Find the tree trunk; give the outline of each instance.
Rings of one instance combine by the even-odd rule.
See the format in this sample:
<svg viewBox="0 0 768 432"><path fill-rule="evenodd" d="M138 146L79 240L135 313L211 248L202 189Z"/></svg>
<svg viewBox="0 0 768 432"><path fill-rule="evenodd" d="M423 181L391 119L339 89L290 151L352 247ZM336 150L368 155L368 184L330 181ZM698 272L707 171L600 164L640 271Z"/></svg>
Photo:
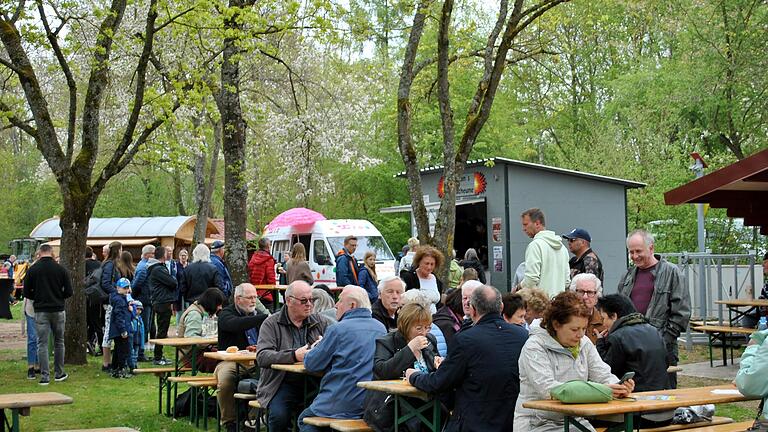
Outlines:
<svg viewBox="0 0 768 432"><path fill-rule="evenodd" d="M62 191L65 198L63 202L64 206L60 220L60 225L62 232L60 255L60 264L69 270L74 295L66 301L66 314L65 337L66 344L65 363L82 365L87 363L87 352L86 348L87 334L86 311L86 298L84 290L85 265L84 250L85 252L89 220L92 213L93 206L89 204L89 197L73 198L71 192L63 189L68 186L62 186Z"/></svg>
<svg viewBox="0 0 768 432"><path fill-rule="evenodd" d="M248 280L246 265L247 254L245 240L247 213L247 195L246 182L242 175L246 172L245 157L246 130L240 103L239 74L239 57L241 53L236 44L238 39L229 37L224 40L223 62L221 68L221 95L219 103L223 133L223 148L225 164L225 181L224 208L227 263L235 286ZM243 29L237 13L225 20L225 29L230 32L235 29L238 33ZM242 7L242 1L232 0L229 7Z"/></svg>
<svg viewBox="0 0 768 432"><path fill-rule="evenodd" d="M197 157L194 169L195 173L196 188L197 219L193 241L194 245L205 241L205 237L208 217L211 215L211 207L212 197L216 180L216 175L219 153L222 141L221 130L221 124L218 122L214 122L214 145L211 154L210 167L207 177L205 171L205 165L206 161L204 152L199 153Z"/></svg>
<svg viewBox="0 0 768 432"><path fill-rule="evenodd" d="M174 199L176 203L179 215L186 215L187 213L186 209L184 205L181 187L181 183L180 174L178 170L174 169L173 177L174 187Z"/></svg>

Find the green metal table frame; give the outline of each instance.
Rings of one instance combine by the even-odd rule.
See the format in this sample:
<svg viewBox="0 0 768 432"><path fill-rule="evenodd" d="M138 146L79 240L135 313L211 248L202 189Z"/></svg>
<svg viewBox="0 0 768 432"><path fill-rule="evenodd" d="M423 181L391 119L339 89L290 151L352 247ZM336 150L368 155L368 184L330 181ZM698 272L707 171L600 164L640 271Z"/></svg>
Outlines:
<svg viewBox="0 0 768 432"><path fill-rule="evenodd" d="M395 422L395 432L399 432L401 424L415 417L431 431L434 432L439 432L441 425L440 421L441 405L437 398L432 398L424 403L421 407L416 407L408 401L408 398L400 395L394 394L395 400L394 410ZM424 415L431 411L431 420Z"/></svg>
<svg viewBox="0 0 768 432"><path fill-rule="evenodd" d="M5 412L5 409L0 410L0 432L6 432L6 426L10 432L19 432L20 428L19 424L19 420L20 410L29 408L8 408L11 412L11 422L12 423L8 424L8 418Z"/></svg>
<svg viewBox="0 0 768 432"><path fill-rule="evenodd" d="M634 428L634 417L635 413L624 413L624 423L614 426L609 427L606 432L618 432L622 431L627 432L632 432ZM572 425L574 429L583 432L590 432L590 430L585 427L573 416L565 415L564 418L564 431L569 432Z"/></svg>

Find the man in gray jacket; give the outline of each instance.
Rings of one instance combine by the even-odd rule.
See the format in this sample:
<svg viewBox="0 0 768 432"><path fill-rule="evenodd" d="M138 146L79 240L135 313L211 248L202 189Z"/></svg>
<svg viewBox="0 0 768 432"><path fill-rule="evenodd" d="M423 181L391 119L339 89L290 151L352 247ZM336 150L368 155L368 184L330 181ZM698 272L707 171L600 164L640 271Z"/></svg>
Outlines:
<svg viewBox="0 0 768 432"><path fill-rule="evenodd" d="M271 364L290 364L303 361L308 350L321 339L331 321L322 315L313 313L312 288L305 281L295 281L287 287L285 294L286 305L264 321L259 331L258 342L257 363L262 368L256 395L261 406L269 409L268 427L270 431L285 431L291 429L291 412L304 405L303 376L271 369Z"/></svg>
<svg viewBox="0 0 768 432"><path fill-rule="evenodd" d="M678 353L677 338L687 328L690 317L690 297L687 287L683 285L683 278L676 266L654 255L654 240L652 235L644 230L636 230L631 232L627 238L627 246L630 257L634 264L619 281L618 292L630 297L636 309L648 319L649 323L658 329L666 345L669 365L678 365ZM669 374L670 388L676 388L677 379L675 374Z"/></svg>

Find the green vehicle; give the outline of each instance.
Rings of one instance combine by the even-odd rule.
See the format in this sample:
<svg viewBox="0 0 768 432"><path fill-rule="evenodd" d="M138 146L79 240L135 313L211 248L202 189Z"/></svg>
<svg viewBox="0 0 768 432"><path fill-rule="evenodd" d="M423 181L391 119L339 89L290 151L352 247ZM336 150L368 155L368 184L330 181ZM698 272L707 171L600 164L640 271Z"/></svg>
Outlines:
<svg viewBox="0 0 768 432"><path fill-rule="evenodd" d="M29 238L25 238L23 239L14 239L9 242L10 254L16 256L18 261L31 261L37 249L44 241L39 239Z"/></svg>

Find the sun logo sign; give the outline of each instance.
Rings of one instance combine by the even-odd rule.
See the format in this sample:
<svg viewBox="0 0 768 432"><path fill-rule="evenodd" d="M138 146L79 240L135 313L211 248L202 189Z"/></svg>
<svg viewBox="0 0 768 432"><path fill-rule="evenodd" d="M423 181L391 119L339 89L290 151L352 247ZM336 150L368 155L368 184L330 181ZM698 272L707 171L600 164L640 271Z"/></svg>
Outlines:
<svg viewBox="0 0 768 432"><path fill-rule="evenodd" d="M482 172L475 172L462 175L460 178L457 192L457 196L479 195L485 193L487 188L487 180ZM445 194L444 176L438 180L437 191L438 197L442 199Z"/></svg>

